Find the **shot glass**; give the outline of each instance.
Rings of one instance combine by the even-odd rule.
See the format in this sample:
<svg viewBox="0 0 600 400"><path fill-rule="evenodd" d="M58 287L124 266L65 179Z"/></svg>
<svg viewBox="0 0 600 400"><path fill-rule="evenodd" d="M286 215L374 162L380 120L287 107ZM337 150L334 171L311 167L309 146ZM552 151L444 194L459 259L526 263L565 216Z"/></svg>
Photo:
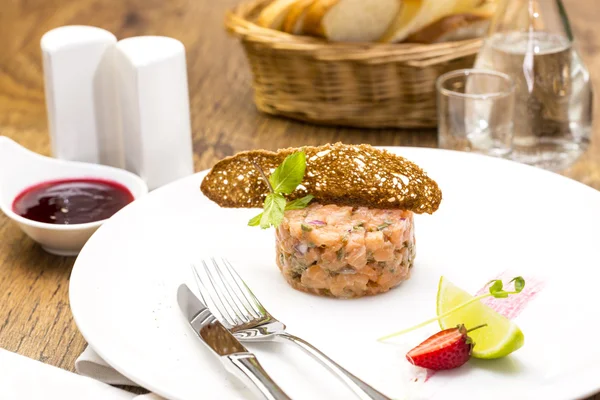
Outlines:
<svg viewBox="0 0 600 400"><path fill-rule="evenodd" d="M437 81L438 125L438 140L440 148L462 151L476 152L497 157L506 157L511 153L513 137L513 122L515 98L515 85L510 76L499 72L477 69L465 69L449 72L439 77Z"/></svg>

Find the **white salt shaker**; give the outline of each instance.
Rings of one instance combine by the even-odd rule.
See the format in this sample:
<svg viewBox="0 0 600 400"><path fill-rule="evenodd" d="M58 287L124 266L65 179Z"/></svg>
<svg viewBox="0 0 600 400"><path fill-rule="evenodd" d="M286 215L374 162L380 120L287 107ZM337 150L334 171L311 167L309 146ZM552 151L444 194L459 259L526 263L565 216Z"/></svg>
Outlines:
<svg viewBox="0 0 600 400"><path fill-rule="evenodd" d="M126 169L141 176L146 182L151 190L182 177L190 175L194 172L185 49L182 43L172 38L156 36L142 36L123 39L116 44L115 71L120 110Z"/></svg>
<svg viewBox="0 0 600 400"><path fill-rule="evenodd" d="M113 60L116 42L115 35L105 30L90 26L64 26L49 31L42 37L40 45L42 51L46 102L52 151L54 157L67 160L104 164L119 167L123 166L122 140L119 135L116 105L116 94L113 79Z"/></svg>

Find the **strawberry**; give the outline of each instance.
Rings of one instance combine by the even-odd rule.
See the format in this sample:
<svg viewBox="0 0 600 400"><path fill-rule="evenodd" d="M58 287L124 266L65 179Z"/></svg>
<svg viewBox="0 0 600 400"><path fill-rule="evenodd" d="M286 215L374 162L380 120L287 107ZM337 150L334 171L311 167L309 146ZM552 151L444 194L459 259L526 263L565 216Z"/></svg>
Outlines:
<svg viewBox="0 0 600 400"><path fill-rule="evenodd" d="M481 328L486 325L479 326L467 331L464 325L459 325L458 327L444 330L432 336L408 352L406 356L407 360L412 364L417 366L434 370L441 370L457 368L463 365L469 360L474 343L468 335L468 332Z"/></svg>

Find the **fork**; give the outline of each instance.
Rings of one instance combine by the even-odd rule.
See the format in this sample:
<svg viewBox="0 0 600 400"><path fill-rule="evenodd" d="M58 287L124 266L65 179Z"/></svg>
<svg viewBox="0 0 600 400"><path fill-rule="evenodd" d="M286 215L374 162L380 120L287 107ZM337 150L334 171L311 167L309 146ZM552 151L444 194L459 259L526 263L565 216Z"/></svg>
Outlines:
<svg viewBox="0 0 600 400"><path fill-rule="evenodd" d="M322 364L353 391L359 399L391 400L390 399L342 367L308 342L285 331L286 326L271 315L259 301L226 258L222 258L220 263L214 257L209 260L202 260L204 275L194 264L192 267L202 299L221 322L227 328L241 341L269 341L290 342L295 344Z"/></svg>

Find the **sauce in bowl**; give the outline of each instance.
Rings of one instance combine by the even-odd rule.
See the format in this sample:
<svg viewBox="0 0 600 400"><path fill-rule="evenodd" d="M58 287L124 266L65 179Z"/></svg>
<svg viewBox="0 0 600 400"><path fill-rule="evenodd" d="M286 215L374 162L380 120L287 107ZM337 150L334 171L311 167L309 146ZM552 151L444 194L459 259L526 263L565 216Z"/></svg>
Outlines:
<svg viewBox="0 0 600 400"><path fill-rule="evenodd" d="M29 188L18 195L13 202L13 211L22 217L32 220L45 223L66 225L87 223L99 221L109 218L125 206L134 200L132 193L124 186L116 182L97 178L85 178L81 179L69 179L44 182Z"/></svg>

